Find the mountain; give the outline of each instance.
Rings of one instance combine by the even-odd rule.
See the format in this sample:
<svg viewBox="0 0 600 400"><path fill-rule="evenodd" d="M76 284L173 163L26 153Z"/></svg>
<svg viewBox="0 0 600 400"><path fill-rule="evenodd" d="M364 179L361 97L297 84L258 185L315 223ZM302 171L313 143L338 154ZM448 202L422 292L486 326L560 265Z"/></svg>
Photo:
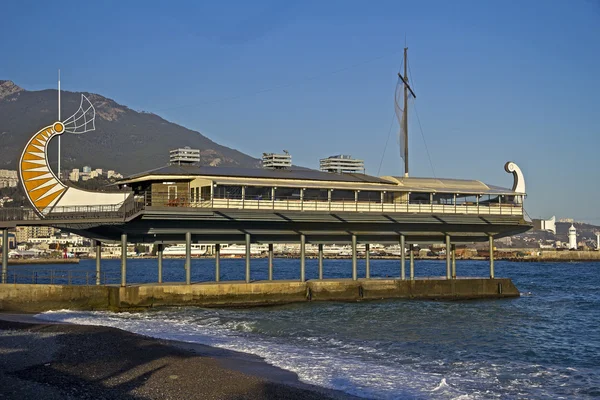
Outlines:
<svg viewBox="0 0 600 400"><path fill-rule="evenodd" d="M160 167L168 163L170 149L187 146L201 150L201 164L207 165L259 167L259 160L233 149L218 144L197 132L168 121L154 114L135 111L99 94L84 93L94 105L96 112L95 131L79 135L63 134L61 148L62 169L82 168L85 164L95 168L111 169L127 175ZM19 158L25 144L38 130L55 122L57 118L57 90L26 91L10 81L0 80L0 169L16 169ZM82 93L62 91L61 96L63 121L78 109ZM56 143L54 139L49 152L51 163L55 166Z"/></svg>

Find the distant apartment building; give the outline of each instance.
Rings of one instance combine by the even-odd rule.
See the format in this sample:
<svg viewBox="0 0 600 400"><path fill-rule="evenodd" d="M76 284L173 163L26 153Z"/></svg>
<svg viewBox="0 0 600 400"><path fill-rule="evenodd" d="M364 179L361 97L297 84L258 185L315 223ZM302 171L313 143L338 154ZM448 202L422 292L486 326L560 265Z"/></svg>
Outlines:
<svg viewBox="0 0 600 400"><path fill-rule="evenodd" d="M554 234L556 234L556 220L554 215L553 217L547 220L539 219L534 219L532 220L534 229L536 230L540 230L552 232Z"/></svg>
<svg viewBox="0 0 600 400"><path fill-rule="evenodd" d="M20 243L27 242L34 238L49 238L54 236L56 232L55 228L47 226L17 226L15 233L17 242Z"/></svg>
<svg viewBox="0 0 600 400"><path fill-rule="evenodd" d="M0 188L15 187L17 186L18 182L18 174L16 170L0 170Z"/></svg>
<svg viewBox="0 0 600 400"><path fill-rule="evenodd" d="M91 171L91 167L89 166L85 166L82 168L82 172L86 174L89 174Z"/></svg>
<svg viewBox="0 0 600 400"><path fill-rule="evenodd" d="M17 246L17 242L15 236L15 234L11 233L9 233L8 236L8 245L9 249L15 249ZM0 237L0 254L1 252L2 247L3 243L3 239L1 234Z"/></svg>
<svg viewBox="0 0 600 400"><path fill-rule="evenodd" d="M192 149L186 146L187 147L170 150L170 164L196 164L200 163L200 149Z"/></svg>
<svg viewBox="0 0 600 400"><path fill-rule="evenodd" d="M80 178L80 170L78 169L73 169L69 174L69 180L74 182L78 182Z"/></svg>
<svg viewBox="0 0 600 400"><path fill-rule="evenodd" d="M107 178L110 179L112 178L117 179L123 178L123 175L113 170L108 170L107 173Z"/></svg>
<svg viewBox="0 0 600 400"><path fill-rule="evenodd" d="M97 168L94 170L98 177L99 176L103 175L103 169L101 168Z"/></svg>
<svg viewBox="0 0 600 400"><path fill-rule="evenodd" d="M286 169L292 167L292 158L288 151L284 150L284 154L270 153L263 153L262 158L262 164L263 168L268 169Z"/></svg>
<svg viewBox="0 0 600 400"><path fill-rule="evenodd" d="M364 160L355 159L350 155L335 155L320 160L320 170L325 172L338 173L364 173Z"/></svg>

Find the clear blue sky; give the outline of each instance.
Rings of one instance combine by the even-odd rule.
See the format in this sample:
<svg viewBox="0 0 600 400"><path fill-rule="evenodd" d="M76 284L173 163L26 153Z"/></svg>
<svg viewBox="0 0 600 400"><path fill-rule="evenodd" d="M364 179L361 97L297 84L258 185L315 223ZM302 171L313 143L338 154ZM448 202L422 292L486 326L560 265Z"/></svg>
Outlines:
<svg viewBox="0 0 600 400"><path fill-rule="evenodd" d="M264 151L290 150L295 164L316 168L322 156L343 153L366 159L367 173L377 174L393 116L393 96L406 35L418 111L435 172L431 168L413 108L410 117L411 175L478 179L491 184L510 186L513 180L502 168L507 159L515 161L525 172L528 195L526 209L532 217L570 217L600 224L599 122L600 112L600 0L548 1L314 1L292 2L278 1L160 2L143 1L64 2L14 1L3 1L0 31L0 79L9 79L31 91L55 86L56 70L61 67L64 90L98 92L134 109L149 111L203 133L211 139L257 157ZM397 127L395 123L379 175L402 174L397 138Z"/></svg>

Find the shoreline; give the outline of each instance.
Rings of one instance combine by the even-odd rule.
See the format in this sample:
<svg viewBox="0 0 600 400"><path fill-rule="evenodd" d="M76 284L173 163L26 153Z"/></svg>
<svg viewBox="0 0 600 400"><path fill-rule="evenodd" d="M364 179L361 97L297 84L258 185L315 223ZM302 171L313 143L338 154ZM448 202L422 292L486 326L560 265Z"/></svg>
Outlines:
<svg viewBox="0 0 600 400"><path fill-rule="evenodd" d="M274 398L297 399L360 399L347 393L301 382L296 373L273 366L260 357L252 354L223 349L202 344L154 338L110 327L72 324L38 320L31 314L0 313L0 353L4 354L0 366L0 384L13 390L8 398L29 398L29 393L35 393L38 398L101 398L130 399L142 397L152 399L188 398L241 399L269 399Z"/></svg>

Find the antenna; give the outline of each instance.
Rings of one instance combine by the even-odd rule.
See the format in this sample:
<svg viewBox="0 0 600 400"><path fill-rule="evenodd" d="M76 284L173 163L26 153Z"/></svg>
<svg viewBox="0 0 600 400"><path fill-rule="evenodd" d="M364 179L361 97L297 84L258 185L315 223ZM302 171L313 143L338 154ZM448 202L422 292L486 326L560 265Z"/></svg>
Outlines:
<svg viewBox="0 0 600 400"><path fill-rule="evenodd" d="M61 119L61 94L60 73L60 69L58 69L58 120L60 123ZM58 177L60 180L61 176L61 137L59 134L58 139Z"/></svg>

